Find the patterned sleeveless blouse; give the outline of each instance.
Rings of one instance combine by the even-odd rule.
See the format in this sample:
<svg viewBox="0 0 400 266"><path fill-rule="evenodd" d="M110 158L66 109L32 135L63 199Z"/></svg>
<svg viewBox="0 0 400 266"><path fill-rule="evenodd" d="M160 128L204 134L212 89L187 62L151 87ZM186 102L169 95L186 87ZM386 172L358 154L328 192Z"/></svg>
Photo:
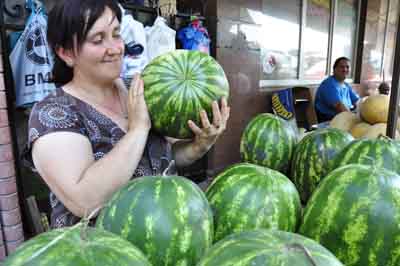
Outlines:
<svg viewBox="0 0 400 266"><path fill-rule="evenodd" d="M114 122L108 117L99 112L90 105L67 93L62 88L58 88L35 105L32 110L29 121L29 135L26 156L28 162L32 168L33 166L31 155L32 144L40 137L53 132L66 131L80 134L88 138L92 147L95 160L98 160L108 153L120 139L124 136L125 132ZM147 141L144 153L136 169L132 178L136 177L161 174L167 167L172 159L172 153L171 146L162 136L150 131ZM54 193L50 192L50 204L52 209L51 218L51 227L56 228L73 225L81 219L73 215L57 198Z"/></svg>

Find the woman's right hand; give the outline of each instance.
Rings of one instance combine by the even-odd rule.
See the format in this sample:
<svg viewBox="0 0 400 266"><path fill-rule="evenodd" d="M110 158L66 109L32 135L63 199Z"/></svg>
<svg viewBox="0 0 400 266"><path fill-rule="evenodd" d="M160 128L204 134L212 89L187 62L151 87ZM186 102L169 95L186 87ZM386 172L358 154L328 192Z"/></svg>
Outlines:
<svg viewBox="0 0 400 266"><path fill-rule="evenodd" d="M150 117L146 103L144 97L144 85L143 81L140 77L140 75L135 75L131 82L130 87L128 94L127 108L128 114L128 130L141 129L149 131L151 127L151 122Z"/></svg>

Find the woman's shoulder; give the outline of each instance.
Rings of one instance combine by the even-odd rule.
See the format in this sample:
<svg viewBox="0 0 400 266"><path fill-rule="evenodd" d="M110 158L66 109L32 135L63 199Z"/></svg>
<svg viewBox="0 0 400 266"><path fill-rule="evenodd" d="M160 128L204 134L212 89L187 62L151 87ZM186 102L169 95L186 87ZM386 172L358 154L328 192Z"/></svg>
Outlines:
<svg viewBox="0 0 400 266"><path fill-rule="evenodd" d="M62 90L62 88L57 88L43 99L35 104L32 109L30 114L29 123L29 128L52 128L56 129L69 128L76 127L78 120L79 116L76 107L76 100Z"/></svg>
<svg viewBox="0 0 400 266"><path fill-rule="evenodd" d="M57 87L54 91L50 92L47 96L33 106L33 109L42 107L48 105L60 105L69 106L76 105L76 100L68 94L63 91L62 87Z"/></svg>
<svg viewBox="0 0 400 266"><path fill-rule="evenodd" d="M40 101L34 104L30 114L30 118L42 114L46 113L49 115L59 115L66 114L71 115L76 112L76 106L77 104L76 99L65 93L61 87L56 89L50 93L44 98Z"/></svg>
<svg viewBox="0 0 400 266"><path fill-rule="evenodd" d="M28 140L25 152L24 158L29 165L33 165L30 156L31 149L34 142L40 137L50 133L61 132L68 132L77 133L84 135L82 128L82 124L79 118L79 115L74 106L74 99L65 94L61 88L57 88L43 99L34 105L31 111L28 123Z"/></svg>

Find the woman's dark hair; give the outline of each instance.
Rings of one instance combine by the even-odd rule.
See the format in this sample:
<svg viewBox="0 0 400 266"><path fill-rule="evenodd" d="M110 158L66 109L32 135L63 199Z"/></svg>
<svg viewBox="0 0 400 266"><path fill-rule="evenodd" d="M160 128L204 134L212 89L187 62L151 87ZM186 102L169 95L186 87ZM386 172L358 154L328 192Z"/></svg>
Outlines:
<svg viewBox="0 0 400 266"><path fill-rule="evenodd" d="M340 57L336 59L334 63L333 68L334 69L336 68L340 61L344 60L350 62L350 59L346 57Z"/></svg>
<svg viewBox="0 0 400 266"><path fill-rule="evenodd" d="M75 47L79 51L87 36L88 32L96 21L104 12L107 6L114 13L119 22L121 19L121 11L116 0L59 0L49 13L48 22L47 38L49 45L55 56L54 64L52 72L52 80L57 86L62 85L72 80L73 76L73 69L66 64L55 52L57 48L63 48L67 50L73 50Z"/></svg>

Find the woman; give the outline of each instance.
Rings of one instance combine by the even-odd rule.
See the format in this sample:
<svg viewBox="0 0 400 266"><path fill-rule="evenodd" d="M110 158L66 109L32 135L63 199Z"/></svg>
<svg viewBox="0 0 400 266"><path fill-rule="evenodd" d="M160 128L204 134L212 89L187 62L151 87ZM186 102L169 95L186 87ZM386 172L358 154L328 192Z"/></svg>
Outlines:
<svg viewBox="0 0 400 266"><path fill-rule="evenodd" d="M56 90L40 102L36 104L32 111L29 123L29 147L34 165L51 190L50 198L52 208L51 227L59 227L71 225L103 205L114 192L134 177L149 175L160 174L173 158L178 167L188 165L200 158L206 153L225 129L230 110L224 98L221 102L221 111L215 101L213 105L213 122L209 121L205 112L200 112L202 125L196 125L191 120L187 123L196 136L191 142L176 142L171 144L163 137L151 132L151 123L143 94L143 81L138 77L134 77L129 91L123 89L123 81L117 80L120 74L124 45L120 35L121 12L116 2L112 0L64 0L57 3L49 15L48 41L56 56L53 72L54 82L59 86Z"/></svg>

